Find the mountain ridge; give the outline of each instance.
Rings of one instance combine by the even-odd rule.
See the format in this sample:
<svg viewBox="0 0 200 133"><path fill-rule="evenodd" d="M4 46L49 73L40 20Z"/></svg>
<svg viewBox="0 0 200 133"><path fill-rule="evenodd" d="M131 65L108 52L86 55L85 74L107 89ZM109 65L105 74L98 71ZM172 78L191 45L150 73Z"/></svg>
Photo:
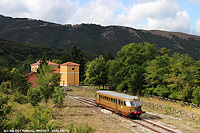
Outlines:
<svg viewBox="0 0 200 133"><path fill-rule="evenodd" d="M197 60L200 59L200 36L188 34L187 33L175 32L156 30L147 30L135 29L130 27L120 26L104 26L93 24L79 24L75 25L67 24L64 25L60 24L27 18L18 18L6 17L2 15L0 17L0 37L7 39L26 43L31 44L44 46L54 48L58 48L69 49L74 44L80 46L82 50L88 51L94 54L100 55L100 54L104 55L110 51L114 55L125 45L132 43L139 43L148 42L156 45L157 48L165 47L169 49L173 52L178 52L182 54L187 54Z"/></svg>

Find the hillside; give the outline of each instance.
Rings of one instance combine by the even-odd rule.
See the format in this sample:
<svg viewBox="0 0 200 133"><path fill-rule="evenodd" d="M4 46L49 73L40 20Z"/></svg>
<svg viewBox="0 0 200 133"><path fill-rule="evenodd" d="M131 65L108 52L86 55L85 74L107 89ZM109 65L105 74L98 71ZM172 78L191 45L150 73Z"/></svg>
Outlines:
<svg viewBox="0 0 200 133"><path fill-rule="evenodd" d="M58 59L68 51L61 49L56 49L40 46L28 44L23 43L19 42L12 41L0 38L0 66L3 67L3 66L6 67L10 68L20 66L23 61L27 60L27 59L29 55L32 59L32 61L35 61L41 58L44 53L46 53L47 58L52 60L53 59Z"/></svg>
<svg viewBox="0 0 200 133"><path fill-rule="evenodd" d="M169 48L173 52L179 52L182 54L188 54L195 59L200 59L200 36L196 36L183 33L172 32L153 30L139 30L128 27L118 26L104 26L92 24L68 25L62 25L43 21L24 18L15 18L0 16L0 37L5 38L11 40L22 42L54 48L60 48L69 49L74 44L80 46L82 50L91 52L91 53L99 55L101 54L105 55L109 50L114 55L125 45L134 42L138 43L145 41L154 44L156 44L157 48L165 47Z"/></svg>

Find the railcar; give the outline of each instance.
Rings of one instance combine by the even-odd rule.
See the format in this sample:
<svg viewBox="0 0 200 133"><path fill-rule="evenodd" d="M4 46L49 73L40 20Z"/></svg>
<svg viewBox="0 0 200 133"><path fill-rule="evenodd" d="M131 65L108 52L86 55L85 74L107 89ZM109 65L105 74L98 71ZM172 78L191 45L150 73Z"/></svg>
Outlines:
<svg viewBox="0 0 200 133"><path fill-rule="evenodd" d="M101 106L116 112L117 113L121 114L125 116L132 117L140 117L140 116L142 113L141 104L140 100L137 96L133 96L116 92L110 91L96 91L95 97L95 101L98 106Z"/></svg>

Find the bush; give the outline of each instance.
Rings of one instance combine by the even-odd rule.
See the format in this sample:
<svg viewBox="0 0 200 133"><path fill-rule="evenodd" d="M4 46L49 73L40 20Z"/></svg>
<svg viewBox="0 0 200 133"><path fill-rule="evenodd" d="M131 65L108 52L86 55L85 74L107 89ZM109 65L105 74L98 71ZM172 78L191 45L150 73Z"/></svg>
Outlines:
<svg viewBox="0 0 200 133"><path fill-rule="evenodd" d="M21 104L26 103L28 103L28 98L27 97L23 95L18 92L15 92L13 95L13 96L12 100L16 102Z"/></svg>
<svg viewBox="0 0 200 133"><path fill-rule="evenodd" d="M26 120L27 120L25 116L23 115L21 111L18 111L16 117L13 122L12 124L12 128L15 129L20 129L18 130L26 129L26 122L27 124Z"/></svg>
<svg viewBox="0 0 200 133"><path fill-rule="evenodd" d="M9 83L8 82L5 82L1 83L0 87L0 91L6 94L9 94L10 92L9 87Z"/></svg>
<svg viewBox="0 0 200 133"><path fill-rule="evenodd" d="M3 97L0 93L0 132L3 132L4 129L9 129L9 122L8 124L9 118L8 120L7 116L12 110L12 108L9 104L8 106L8 102L9 98L7 97Z"/></svg>
<svg viewBox="0 0 200 133"><path fill-rule="evenodd" d="M39 89L38 86L35 88L31 88L29 89L27 94L28 98L28 101L32 104L30 105L37 106L39 105L37 104L41 101L42 97L41 99L41 94Z"/></svg>
<svg viewBox="0 0 200 133"><path fill-rule="evenodd" d="M94 129L91 128L88 124L87 122L82 128L81 124L80 126L76 128L76 133L94 133Z"/></svg>
<svg viewBox="0 0 200 133"><path fill-rule="evenodd" d="M71 124L69 129L68 127L69 133L75 133L73 132L80 133L94 133L94 129L91 129L93 128L89 126L87 122L84 126L79 125L79 126L75 128L77 129L74 129L74 125L72 124Z"/></svg>
<svg viewBox="0 0 200 133"><path fill-rule="evenodd" d="M46 107L41 106L37 106L39 107L35 108L33 115L31 119L31 122L29 124L29 128L27 129L32 130L36 130L40 129L45 130L52 130L53 128L52 124L48 124L49 120L49 119L51 116L50 112L49 112L44 108Z"/></svg>
<svg viewBox="0 0 200 133"><path fill-rule="evenodd" d="M196 104L200 104L200 88L199 85L193 93L193 97L192 102Z"/></svg>
<svg viewBox="0 0 200 133"><path fill-rule="evenodd" d="M54 104L56 104L59 108L63 107L65 95L64 89L62 88L57 88L59 87L55 88L55 92L53 94L53 100Z"/></svg>

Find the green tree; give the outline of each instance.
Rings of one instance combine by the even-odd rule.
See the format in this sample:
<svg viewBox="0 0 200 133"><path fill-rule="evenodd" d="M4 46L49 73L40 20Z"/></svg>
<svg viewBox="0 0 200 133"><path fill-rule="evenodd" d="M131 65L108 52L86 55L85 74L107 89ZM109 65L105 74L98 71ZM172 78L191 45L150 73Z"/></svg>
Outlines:
<svg viewBox="0 0 200 133"><path fill-rule="evenodd" d="M80 72L79 77L81 78L79 78L82 82L83 80L85 66L84 55L80 47L77 47L77 45L73 45L70 52L70 57L72 62L80 64L80 68L79 66Z"/></svg>
<svg viewBox="0 0 200 133"><path fill-rule="evenodd" d="M193 93L193 97L192 102L196 104L200 104L200 87L198 86Z"/></svg>
<svg viewBox="0 0 200 133"><path fill-rule="evenodd" d="M197 62L187 55L181 55L177 53L174 53L171 57L166 54L161 56L157 56L155 59L148 63L148 64L145 75L145 80L147 84L146 87L147 88L143 91L146 93L150 93L158 95L163 97L167 97L175 99L177 99L185 101L191 101L193 93L198 86L200 77L198 76L200 75L199 70L200 66L198 62Z"/></svg>
<svg viewBox="0 0 200 133"><path fill-rule="evenodd" d="M3 82L7 82L10 78L10 72L7 68L3 67L0 67L0 84Z"/></svg>
<svg viewBox="0 0 200 133"><path fill-rule="evenodd" d="M110 60L113 60L114 58L110 51L106 54L105 59L106 62Z"/></svg>
<svg viewBox="0 0 200 133"><path fill-rule="evenodd" d="M30 105L37 106L38 106L38 104L41 100L42 99L41 94L39 87L40 86L36 86L36 88L32 88L32 86L28 91L27 95L28 97L28 101L32 104Z"/></svg>
<svg viewBox="0 0 200 133"><path fill-rule="evenodd" d="M90 84L98 85L100 88L100 85L103 85L103 88L105 84L106 86L107 80L107 75L108 73L106 63L103 57L104 56L99 56L99 58L96 58L92 61L91 62L89 61L86 66L85 77L86 75L85 82L85 83Z"/></svg>
<svg viewBox="0 0 200 133"><path fill-rule="evenodd" d="M148 84L144 86L147 88L143 91L143 92L151 94L156 94L160 96L167 97L170 95L169 88L168 86L167 88L168 82L165 81L165 74L170 73L170 56L169 58L168 54L163 54L165 55L156 56L155 59L154 59L148 63L148 65L146 69L146 73L144 73L146 83Z"/></svg>
<svg viewBox="0 0 200 133"><path fill-rule="evenodd" d="M24 61L23 62L22 67L21 65L20 71L25 72L32 70L31 69L30 63L31 65L34 61L34 60L31 54L30 54L26 57L28 58Z"/></svg>
<svg viewBox="0 0 200 133"><path fill-rule="evenodd" d="M9 82L5 82L1 83L0 87L0 91L6 94L12 93L11 92L11 91L9 87Z"/></svg>
<svg viewBox="0 0 200 133"><path fill-rule="evenodd" d="M38 86L40 90L42 98L45 100L46 104L47 104L48 99L51 98L52 98L52 94L54 93L54 88L58 86L59 86L60 80L60 75L56 73L54 73L52 68L48 65L43 64L39 70L39 74L37 74L37 78L36 83L38 83Z"/></svg>
<svg viewBox="0 0 200 133"><path fill-rule="evenodd" d="M8 129L9 129L10 124L9 126L8 122L9 120L7 116L10 112L11 114L12 108L9 104L8 106L8 102L9 98L7 97L2 96L2 94L0 94L0 132L3 132L3 130Z"/></svg>
<svg viewBox="0 0 200 133"><path fill-rule="evenodd" d="M35 108L33 115L31 118L31 121L29 123L29 128L27 129L32 130L36 130L40 129L45 130L52 130L53 128L54 127L50 124L48 124L49 120L49 119L51 116L50 112L44 107L43 106L39 106Z"/></svg>
<svg viewBox="0 0 200 133"><path fill-rule="evenodd" d="M170 73L166 74L165 77L165 81L169 83L167 86L171 89L170 90L171 94L169 96L170 98L177 99L185 101L191 101L193 90L198 86L200 77L199 78L200 73L199 68L199 64L195 63L197 62L187 55L182 55L175 53L170 59Z"/></svg>
<svg viewBox="0 0 200 133"><path fill-rule="evenodd" d="M26 117L23 115L21 111L18 111L16 115L16 117L12 123L12 129L20 129L18 130L22 129L20 130L25 129L26 129L26 125L27 121Z"/></svg>
<svg viewBox="0 0 200 133"><path fill-rule="evenodd" d="M56 86L55 91L53 94L53 100L54 104L56 104L59 108L63 107L65 95L64 89L59 87L57 87Z"/></svg>
<svg viewBox="0 0 200 133"><path fill-rule="evenodd" d="M144 74L147 62L155 58L159 53L160 52L156 49L155 45L147 43L143 43L135 44L137 43L132 43L123 47L117 54L118 55L114 60L107 63L109 66L108 73L109 71L108 78L110 87L115 88L118 90L127 90L136 92L140 92L143 88L144 82L144 78L143 74Z"/></svg>
<svg viewBox="0 0 200 133"><path fill-rule="evenodd" d="M21 72L20 71L19 69L15 68L13 68L10 73L11 77L10 75L11 83L11 88L13 91L14 92L20 92L18 93L25 95L26 97L27 93L27 92L29 88L29 84L26 75L25 77L25 73Z"/></svg>
<svg viewBox="0 0 200 133"><path fill-rule="evenodd" d="M52 62L54 63L61 64L62 62L62 60L57 59L53 59Z"/></svg>

